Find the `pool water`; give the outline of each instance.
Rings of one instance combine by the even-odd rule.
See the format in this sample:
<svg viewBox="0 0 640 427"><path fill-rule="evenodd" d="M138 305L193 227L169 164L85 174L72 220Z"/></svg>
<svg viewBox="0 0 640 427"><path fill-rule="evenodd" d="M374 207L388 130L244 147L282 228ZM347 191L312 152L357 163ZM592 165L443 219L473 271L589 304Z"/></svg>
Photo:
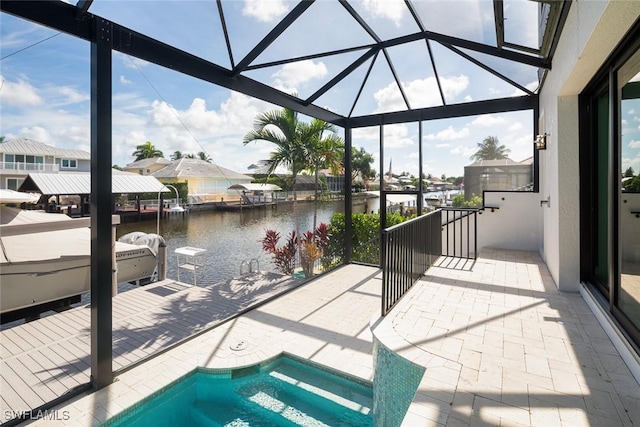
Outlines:
<svg viewBox="0 0 640 427"><path fill-rule="evenodd" d="M356 427L373 426L372 405L372 388L370 383L328 370L288 356L282 356L270 362L239 369L222 371L198 369L104 423L105 426L226 426L230 427L261 426L267 427L282 426L335 426Z"/></svg>

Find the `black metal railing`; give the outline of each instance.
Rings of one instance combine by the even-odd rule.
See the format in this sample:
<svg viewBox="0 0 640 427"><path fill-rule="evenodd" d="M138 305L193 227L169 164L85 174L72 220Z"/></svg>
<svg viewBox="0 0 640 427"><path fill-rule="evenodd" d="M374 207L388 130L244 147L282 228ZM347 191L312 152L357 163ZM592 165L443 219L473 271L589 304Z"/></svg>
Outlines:
<svg viewBox="0 0 640 427"><path fill-rule="evenodd" d="M386 315L390 310L416 282L442 253L442 211L438 210L386 229L382 231L381 261L383 273L382 280L382 316Z"/></svg>
<svg viewBox="0 0 640 427"><path fill-rule="evenodd" d="M447 207L442 209L442 232L443 248L442 255L445 256L472 259L476 259L477 255L477 218L478 212L482 209L474 208L451 208Z"/></svg>

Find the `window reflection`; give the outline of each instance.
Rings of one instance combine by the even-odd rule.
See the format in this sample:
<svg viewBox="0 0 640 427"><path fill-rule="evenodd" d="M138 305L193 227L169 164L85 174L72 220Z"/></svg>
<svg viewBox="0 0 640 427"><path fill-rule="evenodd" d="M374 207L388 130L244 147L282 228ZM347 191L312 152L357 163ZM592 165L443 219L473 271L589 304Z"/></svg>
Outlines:
<svg viewBox="0 0 640 427"><path fill-rule="evenodd" d="M618 308L640 329L640 49L620 68L618 73L620 108L620 142L621 164L619 220L619 236L621 244L621 267L620 290L618 297Z"/></svg>

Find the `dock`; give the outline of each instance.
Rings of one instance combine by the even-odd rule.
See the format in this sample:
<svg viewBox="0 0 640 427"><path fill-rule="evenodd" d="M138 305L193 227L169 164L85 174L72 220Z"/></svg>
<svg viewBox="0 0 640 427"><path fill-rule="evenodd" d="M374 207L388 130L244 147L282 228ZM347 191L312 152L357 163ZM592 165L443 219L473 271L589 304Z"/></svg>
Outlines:
<svg viewBox="0 0 640 427"><path fill-rule="evenodd" d="M303 281L273 273L247 274L247 275L215 284L195 286L173 280L166 280L118 294L113 299L113 370L117 371L209 327L217 325L275 296L297 287ZM90 381L90 308L87 304L0 331L0 388L2 392L0 403L0 413L17 413L31 410Z"/></svg>

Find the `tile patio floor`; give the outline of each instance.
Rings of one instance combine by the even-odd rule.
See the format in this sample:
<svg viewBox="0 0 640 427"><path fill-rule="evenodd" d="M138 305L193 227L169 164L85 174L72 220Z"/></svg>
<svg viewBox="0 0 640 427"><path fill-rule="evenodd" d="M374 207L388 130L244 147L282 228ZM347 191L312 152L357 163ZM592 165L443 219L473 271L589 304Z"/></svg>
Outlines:
<svg viewBox="0 0 640 427"><path fill-rule="evenodd" d="M375 334L383 343L414 362L427 368L403 425L410 426L541 425L546 426L619 426L640 424L640 388L580 295L558 292L538 254L523 252L484 250L477 262L455 265L446 258L412 289L383 321L375 323ZM378 269L351 265L339 269L216 328L123 374L109 387L75 399L56 409L67 412L68 419L59 424L92 425L113 415L198 366L219 367L237 367L255 363L285 351L367 379L372 379L372 336L370 324L379 314L381 278ZM248 345L241 352L230 349L242 340Z"/></svg>

